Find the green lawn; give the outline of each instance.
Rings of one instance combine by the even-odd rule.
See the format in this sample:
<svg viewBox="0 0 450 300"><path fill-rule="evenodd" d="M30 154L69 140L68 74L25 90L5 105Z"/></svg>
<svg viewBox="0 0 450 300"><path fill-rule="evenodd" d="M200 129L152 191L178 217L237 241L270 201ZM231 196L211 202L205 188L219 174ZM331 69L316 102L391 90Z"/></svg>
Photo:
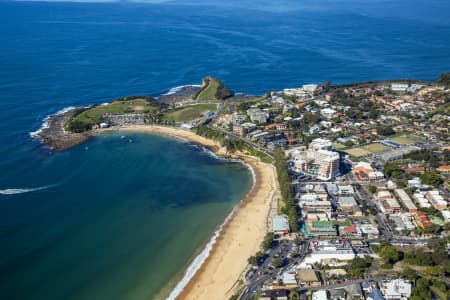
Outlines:
<svg viewBox="0 0 450 300"><path fill-rule="evenodd" d="M208 111L212 111L215 112L218 106L214 104L199 104L197 105L187 106L182 108L170 111L164 114L163 119L168 121L183 122L189 121L195 119L202 117L202 114Z"/></svg>
<svg viewBox="0 0 450 300"><path fill-rule="evenodd" d="M115 114L134 113L132 112L140 113L157 112L160 108L158 104L153 99L149 98L133 98L129 99L126 98L114 101L105 105L100 105L94 106L82 112L69 121L68 127L72 130L78 132L88 130L95 124L99 123L102 117L106 114Z"/></svg>
<svg viewBox="0 0 450 300"><path fill-rule="evenodd" d="M377 153L386 151L392 148L389 147L378 143L372 143L374 144L365 145L367 146L362 146L361 148L368 151L372 153Z"/></svg>
<svg viewBox="0 0 450 300"><path fill-rule="evenodd" d="M332 145L335 149L340 150L345 149L346 147L345 145L337 142L333 142Z"/></svg>
<svg viewBox="0 0 450 300"><path fill-rule="evenodd" d="M351 148L353 149L348 149L344 151L352 156L356 157L360 157L371 154L372 153L364 149L360 148Z"/></svg>
<svg viewBox="0 0 450 300"><path fill-rule="evenodd" d="M87 123L95 123L104 115L108 113L113 114L119 114L137 112L153 112L158 110L158 107L150 103L146 99L142 99L138 99L128 100L129 101L120 100L112 102L106 105L100 105L87 110L83 112L73 119L76 120Z"/></svg>
<svg viewBox="0 0 450 300"><path fill-rule="evenodd" d="M205 100L215 100L216 98L216 93L220 85L218 81L211 79L210 78L208 86L197 96L196 100L200 101Z"/></svg>
<svg viewBox="0 0 450 300"><path fill-rule="evenodd" d="M399 144L403 145L407 145L414 144L415 142L415 141L406 137L397 137L389 139Z"/></svg>

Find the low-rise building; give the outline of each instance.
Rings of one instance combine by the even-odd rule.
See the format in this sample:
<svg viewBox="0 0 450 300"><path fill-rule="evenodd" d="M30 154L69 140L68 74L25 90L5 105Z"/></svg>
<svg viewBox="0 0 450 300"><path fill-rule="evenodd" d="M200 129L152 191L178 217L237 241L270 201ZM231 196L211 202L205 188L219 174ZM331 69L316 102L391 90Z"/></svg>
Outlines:
<svg viewBox="0 0 450 300"><path fill-rule="evenodd" d="M402 189L395 189L394 192L397 197L402 203L410 213L416 212L417 211L417 207L415 205L412 201L412 200L406 192Z"/></svg>
<svg viewBox="0 0 450 300"><path fill-rule="evenodd" d="M303 286L307 286L316 287L321 286L321 282L315 270L311 269L303 269L298 271L296 276L298 281L299 285Z"/></svg>
<svg viewBox="0 0 450 300"><path fill-rule="evenodd" d="M304 228L303 226L305 235L309 237L330 236L337 236L336 229L333 223L329 221L313 221L311 222L306 222Z"/></svg>
<svg viewBox="0 0 450 300"><path fill-rule="evenodd" d="M319 290L312 293L312 300L328 300L328 296L326 290Z"/></svg>
<svg viewBox="0 0 450 300"><path fill-rule="evenodd" d="M425 193L425 197L433 206L434 207L439 210L444 210L447 208L448 204L446 200L441 196L439 191L435 190L431 191L429 191Z"/></svg>
<svg viewBox="0 0 450 300"><path fill-rule="evenodd" d="M289 233L289 225L288 218L284 215L277 215L273 217L272 222L272 229L275 234L285 234Z"/></svg>
<svg viewBox="0 0 450 300"><path fill-rule="evenodd" d="M380 289L383 295L386 299L400 300L407 299L411 296L412 287L411 283L402 279L395 279L393 280L381 282L380 287Z"/></svg>
<svg viewBox="0 0 450 300"><path fill-rule="evenodd" d="M417 226L424 228L426 228L432 226L433 224L428 218L422 211L417 211L414 215L414 220Z"/></svg>

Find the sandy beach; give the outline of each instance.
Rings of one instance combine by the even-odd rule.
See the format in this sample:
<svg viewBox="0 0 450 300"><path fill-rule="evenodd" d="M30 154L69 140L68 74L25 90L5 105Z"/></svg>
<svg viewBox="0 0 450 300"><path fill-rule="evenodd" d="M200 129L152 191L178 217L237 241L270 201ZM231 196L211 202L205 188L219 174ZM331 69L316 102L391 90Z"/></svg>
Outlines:
<svg viewBox="0 0 450 300"><path fill-rule="evenodd" d="M272 201L277 192L276 174L273 165L263 163L252 157L241 155L237 157L242 159L253 169L255 176L255 183L252 189L238 206L233 216L223 229L220 236L206 261L177 299L201 300L205 299L228 299L235 291L236 283L247 266L247 259L258 251L261 243L267 231L267 220L271 207ZM219 154L224 154L218 143L206 138L199 136L192 132L163 126L141 126L137 125L118 128L113 128L108 130L124 131L145 132L166 135L188 140L204 145Z"/></svg>

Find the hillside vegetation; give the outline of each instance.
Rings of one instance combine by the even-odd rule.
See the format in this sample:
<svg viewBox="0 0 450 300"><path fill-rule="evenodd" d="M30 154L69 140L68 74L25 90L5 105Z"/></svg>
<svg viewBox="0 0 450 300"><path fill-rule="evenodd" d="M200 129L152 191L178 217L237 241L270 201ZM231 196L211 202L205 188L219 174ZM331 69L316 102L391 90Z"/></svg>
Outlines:
<svg viewBox="0 0 450 300"><path fill-rule="evenodd" d="M194 100L200 101L213 100L223 100L232 96L232 94L228 88L219 80L215 78L211 77L205 77L202 82L202 88L193 96Z"/></svg>

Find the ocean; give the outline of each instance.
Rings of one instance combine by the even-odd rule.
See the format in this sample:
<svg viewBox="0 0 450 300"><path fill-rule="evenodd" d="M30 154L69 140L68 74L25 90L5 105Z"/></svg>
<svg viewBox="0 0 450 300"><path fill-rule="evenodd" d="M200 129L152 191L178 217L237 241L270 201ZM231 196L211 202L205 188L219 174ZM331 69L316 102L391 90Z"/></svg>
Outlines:
<svg viewBox="0 0 450 300"><path fill-rule="evenodd" d="M255 94L329 80L334 83L403 78L411 78L431 81L450 68L450 3L445 0L420 1L416 0L334 0L226 1L178 0L164 3L0 2L0 121L0 299L150 299L167 296L192 261L252 185L252 175L244 165L219 160L192 145L169 138L142 134L126 134L125 138L113 133L98 136L75 148L59 153L51 152L29 135L38 130L47 116L68 107L101 103L129 95L160 95L177 86L200 83L203 76L219 77L234 91Z"/></svg>

